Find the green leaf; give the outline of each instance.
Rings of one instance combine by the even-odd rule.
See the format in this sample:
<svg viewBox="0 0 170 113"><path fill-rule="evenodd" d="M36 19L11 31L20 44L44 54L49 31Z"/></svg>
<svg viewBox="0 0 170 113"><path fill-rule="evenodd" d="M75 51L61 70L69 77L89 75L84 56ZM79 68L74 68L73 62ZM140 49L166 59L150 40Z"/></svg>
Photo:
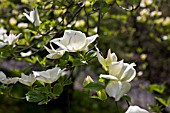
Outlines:
<svg viewBox="0 0 170 113"><path fill-rule="evenodd" d="M65 80L65 76L61 76L58 80L58 82L62 84L62 82L63 84Z"/></svg>
<svg viewBox="0 0 170 113"><path fill-rule="evenodd" d="M127 95L124 95L122 98L129 102L131 102L131 97Z"/></svg>
<svg viewBox="0 0 170 113"><path fill-rule="evenodd" d="M65 67L67 64L68 60L59 59L60 63L59 66L61 67Z"/></svg>
<svg viewBox="0 0 170 113"><path fill-rule="evenodd" d="M64 86L67 85L73 84L71 83L73 82L69 79L64 82Z"/></svg>
<svg viewBox="0 0 170 113"><path fill-rule="evenodd" d="M92 50L88 52L85 56L86 60L90 60L95 57L96 57L96 51Z"/></svg>
<svg viewBox="0 0 170 113"><path fill-rule="evenodd" d="M10 93L13 87L14 86L7 86L1 85L0 88L0 94Z"/></svg>
<svg viewBox="0 0 170 113"><path fill-rule="evenodd" d="M43 94L36 90L32 91L29 91L26 95L26 100L30 102L37 102L41 101L45 98L44 94Z"/></svg>
<svg viewBox="0 0 170 113"><path fill-rule="evenodd" d="M110 7L108 7L108 4L104 1L96 1L93 5L93 9L96 9L94 10L99 9L102 11L103 15L104 14L108 11Z"/></svg>
<svg viewBox="0 0 170 113"><path fill-rule="evenodd" d="M170 96L167 101L168 106L170 103Z"/></svg>
<svg viewBox="0 0 170 113"><path fill-rule="evenodd" d="M99 90L101 91L97 91L97 97L96 95L90 96L90 98L102 100L103 101L107 99L107 96L105 90Z"/></svg>
<svg viewBox="0 0 170 113"><path fill-rule="evenodd" d="M104 89L104 86L98 83L92 82L88 84L83 88L85 88L95 90L99 90L97 91Z"/></svg>
<svg viewBox="0 0 170 113"><path fill-rule="evenodd" d="M138 4L142 1L140 0L129 0L129 3L134 4L132 5Z"/></svg>
<svg viewBox="0 0 170 113"><path fill-rule="evenodd" d="M95 0L90 0L90 3L93 4L97 1Z"/></svg>
<svg viewBox="0 0 170 113"><path fill-rule="evenodd" d="M43 100L37 104L40 105L47 104L50 100L51 99L47 99Z"/></svg>
<svg viewBox="0 0 170 113"><path fill-rule="evenodd" d="M23 72L23 73L27 73L31 71L30 70L34 67L28 67L24 69Z"/></svg>
<svg viewBox="0 0 170 113"><path fill-rule="evenodd" d="M78 66L87 64L87 62L83 60L79 59L74 59L72 65L74 66Z"/></svg>
<svg viewBox="0 0 170 113"><path fill-rule="evenodd" d="M89 98L98 99L100 100L98 96L94 95L93 96L89 96L91 97Z"/></svg>
<svg viewBox="0 0 170 113"><path fill-rule="evenodd" d="M48 87L39 87L37 88L36 89L36 90L42 93L44 93L48 94L49 92L49 91Z"/></svg>
<svg viewBox="0 0 170 113"><path fill-rule="evenodd" d="M168 107L168 102L167 104L166 100L162 99L164 98L155 97L156 99L157 100L163 105L167 107Z"/></svg>
<svg viewBox="0 0 170 113"><path fill-rule="evenodd" d="M161 112L165 109L161 107L163 106L162 105L156 104L152 105L148 105L148 108L152 111L156 113L163 113Z"/></svg>
<svg viewBox="0 0 170 113"><path fill-rule="evenodd" d="M151 86L150 84L149 90L154 91L155 91L162 94L163 93L165 88L164 84L160 85L156 84L152 84Z"/></svg>
<svg viewBox="0 0 170 113"><path fill-rule="evenodd" d="M100 8L101 8L102 13L105 14L107 11L108 13L109 8L110 8L106 2L104 1L102 1L101 4Z"/></svg>
<svg viewBox="0 0 170 113"><path fill-rule="evenodd" d="M60 95L63 91L63 87L60 83L56 83L53 88L53 92L56 96L60 96Z"/></svg>

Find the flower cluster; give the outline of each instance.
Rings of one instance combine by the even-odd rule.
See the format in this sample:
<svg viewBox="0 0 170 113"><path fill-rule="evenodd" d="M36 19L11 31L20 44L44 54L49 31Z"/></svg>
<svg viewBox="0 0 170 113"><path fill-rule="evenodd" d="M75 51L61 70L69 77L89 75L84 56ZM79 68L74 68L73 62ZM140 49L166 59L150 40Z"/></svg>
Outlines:
<svg viewBox="0 0 170 113"><path fill-rule="evenodd" d="M136 65L133 62L132 64L124 63L123 60L119 61L117 61L117 56L109 50L108 49L108 54L106 59L105 59L100 55L99 50L97 47L97 54L98 60L102 66L109 74L102 74L101 73L100 78L109 79L110 81L106 86L106 91L109 96L115 98L115 101L119 101L121 97L125 94L130 90L131 86L129 82L133 80L136 75L136 70L132 67Z"/></svg>
<svg viewBox="0 0 170 113"><path fill-rule="evenodd" d="M2 27L0 29L0 48L1 48L7 45L14 45L17 41L21 34L21 33L17 35L14 35L11 31L9 35L6 34L7 31Z"/></svg>
<svg viewBox="0 0 170 113"><path fill-rule="evenodd" d="M119 101L122 96L123 96L130 90L131 86L130 82L134 79L136 75L136 71L134 68L134 66L137 66L133 63L129 64L124 62L123 60L119 61L117 61L117 57L115 53L111 53L111 51L109 48L108 53L106 58L105 58L101 55L99 50L96 46L97 52L97 57L100 64L101 64L103 69L109 73L107 74L100 74L99 78L110 80L108 81L110 82L106 83L105 90L108 95L115 98L115 101ZM129 106L128 110L124 113L149 113L149 112L137 106ZM90 83L94 83L93 79L89 76L87 76L84 81L83 84L84 87L87 87ZM105 93L101 92L104 90L98 90L97 92L98 98L102 100L102 99L105 95ZM102 95L104 96L101 96Z"/></svg>
<svg viewBox="0 0 170 113"><path fill-rule="evenodd" d="M105 90L108 95L115 98L115 101L119 101L122 96L123 96L130 90L131 86L130 82L134 79L136 75L136 70L132 67L137 66L133 63L129 64L124 62L123 60L119 61L117 61L117 57L115 53L111 53L111 51L109 48L108 53L106 58L105 58L101 55L99 50L96 46L97 52L97 57L99 62L102 66L104 70L108 72L108 74L100 74L100 78L110 80L108 81L110 82L106 83ZM129 106L128 110L124 113L149 113L149 112L137 106ZM84 81L83 84L84 87L87 87L90 83L94 83L93 79L89 76L87 76ZM106 96L102 89L97 91L98 98L102 100L103 98L106 99L104 96ZM100 95L104 95L102 96Z"/></svg>
<svg viewBox="0 0 170 113"><path fill-rule="evenodd" d="M21 83L28 86L34 85L33 84L36 80L40 81L44 83L50 83L50 84L54 82L59 79L62 74L64 71L64 69L60 69L60 68L56 66L57 67L55 67L51 69L49 69L45 71L33 71L33 74L28 75L30 76L24 74L24 73L21 74L21 78L17 77L15 77L7 78L5 74L1 71L0 72L0 82L4 84L14 84L19 81Z"/></svg>
<svg viewBox="0 0 170 113"><path fill-rule="evenodd" d="M64 55L65 51L70 52L87 51L88 49L89 44L90 44L95 41L98 36L97 34L89 37L86 37L86 35L80 31L70 30L65 30L64 35L62 38L56 38L50 41L50 42L55 44L59 46L59 48L58 49L54 49L52 45L50 43L51 48L52 49L50 49L46 47L45 47L46 49L50 54L47 55L47 58L53 59L57 59L62 57Z"/></svg>

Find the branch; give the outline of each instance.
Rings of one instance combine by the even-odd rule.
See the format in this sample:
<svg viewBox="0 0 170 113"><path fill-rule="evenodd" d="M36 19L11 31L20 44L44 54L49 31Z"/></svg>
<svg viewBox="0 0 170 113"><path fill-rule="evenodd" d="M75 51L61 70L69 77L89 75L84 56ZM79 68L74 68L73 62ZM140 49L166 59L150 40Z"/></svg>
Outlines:
<svg viewBox="0 0 170 113"><path fill-rule="evenodd" d="M84 5L84 11L86 15L86 23L87 27L86 31L86 35L88 35L89 27L89 21L88 23L89 19L89 16L86 10L86 7Z"/></svg>
<svg viewBox="0 0 170 113"><path fill-rule="evenodd" d="M97 30L97 34L101 33L100 32L100 28L101 16L101 9L99 7L98 13L98 17Z"/></svg>

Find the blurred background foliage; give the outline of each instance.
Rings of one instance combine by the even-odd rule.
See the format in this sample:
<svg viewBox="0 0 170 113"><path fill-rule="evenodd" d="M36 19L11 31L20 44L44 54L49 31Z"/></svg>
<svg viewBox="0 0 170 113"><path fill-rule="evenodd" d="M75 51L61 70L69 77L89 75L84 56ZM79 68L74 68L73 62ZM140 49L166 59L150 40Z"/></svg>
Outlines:
<svg viewBox="0 0 170 113"><path fill-rule="evenodd" d="M137 64L136 69L138 73L135 81L142 80L150 84L146 87L142 84L137 84L142 88L152 93L155 98L156 102L149 107L154 111L156 108L161 106L163 108L167 107L170 101L169 97L170 93L169 86L170 88L170 18L170 0L154 0L150 3L146 1L142 4L140 0L84 0L0 0L0 27L4 28L9 32L11 31L16 34L22 33L22 35L17 43L16 47L5 46L4 48L0 48L0 61L3 65L0 65L0 70L5 72L8 76L19 76L21 72L29 73L32 70L43 70L55 65L57 63L61 63L65 59L57 60L52 60L46 59L47 52L43 46L45 45L49 46L49 42L52 38L62 37L64 30L69 29L79 30L83 32L88 36L98 33L99 37L96 42L103 55L106 56L107 51L110 47L113 53L114 51L120 59L123 59L127 62L133 62ZM89 67L85 66L80 67L74 71L75 81L74 87L75 91L71 92L71 98L63 93L57 100L54 100L47 105L39 106L34 103L29 103L24 100L10 98L4 95L0 97L1 113L8 112L12 113L21 112L25 113L30 112L35 113L39 112L44 113L44 112L55 113L53 112L62 113L68 112L70 113L74 112L75 113L79 112L86 113L88 112L93 113L109 113L107 112L117 113L113 102L103 102L96 100L89 99L89 98L86 94L79 91L82 90L81 84L85 74L94 75L93 78L97 78L100 73L104 72L96 59L92 59ZM38 27L33 26L23 15L23 12L30 11L37 6L39 13L42 24ZM24 96L24 91L26 87L23 88L19 83L13 90L14 96ZM27 52L31 51L31 55L23 56L21 52L27 53ZM20 67L16 66L18 62L22 64ZM10 65L11 60L12 61L16 62ZM5 67L5 62L7 63Z"/></svg>

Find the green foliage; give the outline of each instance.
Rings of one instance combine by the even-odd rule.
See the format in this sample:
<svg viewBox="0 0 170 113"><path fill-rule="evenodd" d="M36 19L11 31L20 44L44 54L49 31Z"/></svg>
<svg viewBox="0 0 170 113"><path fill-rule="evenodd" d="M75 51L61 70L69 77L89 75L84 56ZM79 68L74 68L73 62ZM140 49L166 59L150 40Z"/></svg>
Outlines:
<svg viewBox="0 0 170 113"><path fill-rule="evenodd" d="M63 87L60 83L56 83L53 88L53 93L57 96L59 96L63 91Z"/></svg>
<svg viewBox="0 0 170 113"><path fill-rule="evenodd" d="M161 94L163 93L165 89L165 85L164 84L160 85L156 84L153 84L149 86L148 90L152 92L155 91Z"/></svg>
<svg viewBox="0 0 170 113"><path fill-rule="evenodd" d="M98 90L96 91L104 89L104 86L98 83L92 82L91 82L84 87L85 88L92 90Z"/></svg>
<svg viewBox="0 0 170 113"><path fill-rule="evenodd" d="M170 98L169 98L166 100L162 98L158 97L155 97L157 101L161 103L163 105L167 107L168 107L168 106L170 103Z"/></svg>
<svg viewBox="0 0 170 113"><path fill-rule="evenodd" d="M162 106L161 106L157 104L153 105L149 105L149 109L151 109L151 111L158 113L162 113L163 109Z"/></svg>
<svg viewBox="0 0 170 113"><path fill-rule="evenodd" d="M44 94L40 92L35 90L36 91L29 91L26 95L26 97L27 101L32 102L38 102L44 100L42 99L46 99L45 98Z"/></svg>

